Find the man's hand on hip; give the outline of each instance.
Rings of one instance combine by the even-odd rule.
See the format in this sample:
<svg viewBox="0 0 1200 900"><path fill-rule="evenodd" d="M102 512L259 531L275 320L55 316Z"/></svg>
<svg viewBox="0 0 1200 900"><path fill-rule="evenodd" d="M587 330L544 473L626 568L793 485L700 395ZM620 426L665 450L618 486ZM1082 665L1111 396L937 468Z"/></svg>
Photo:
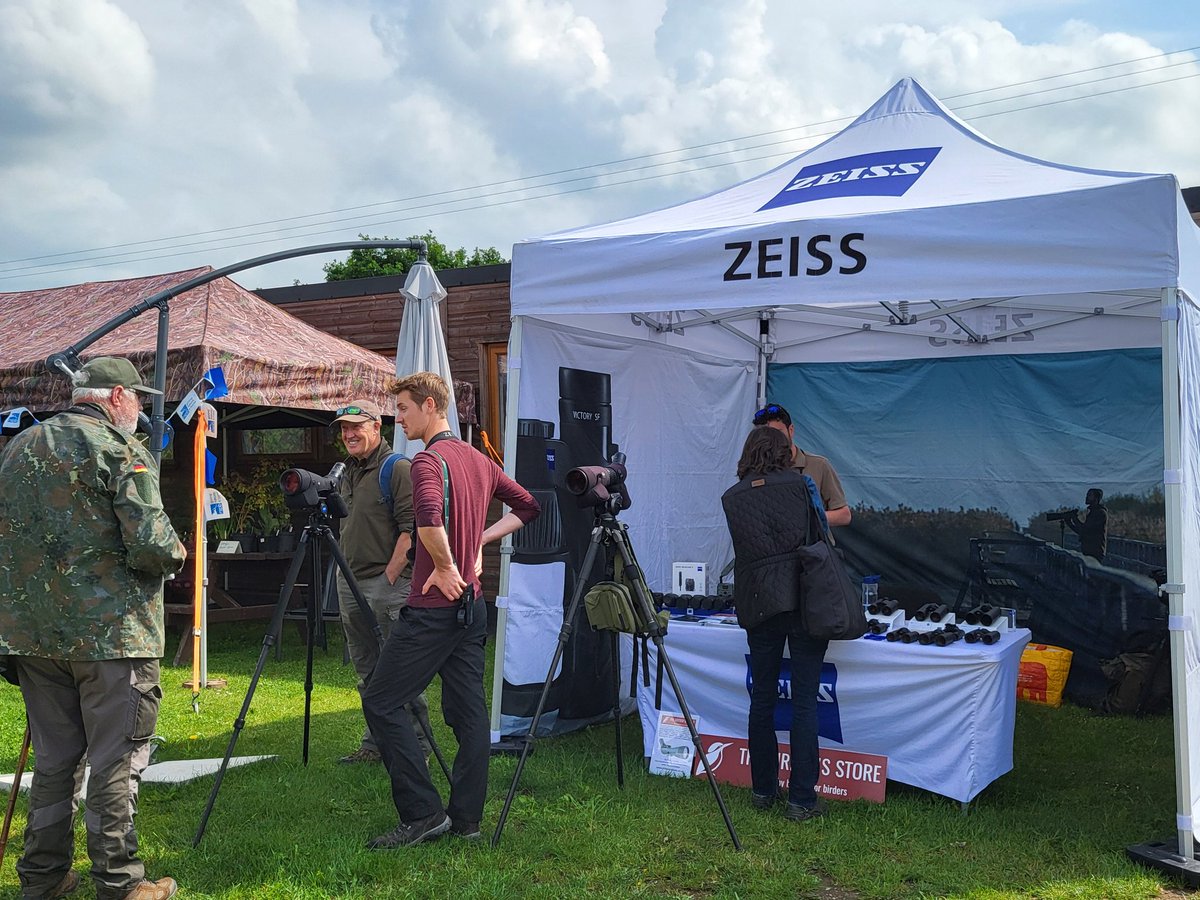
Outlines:
<svg viewBox="0 0 1200 900"><path fill-rule="evenodd" d="M447 568L436 567L422 588L422 593L428 593L431 588L436 587L448 601L457 601L466 588L467 583L461 576L456 566L452 564Z"/></svg>

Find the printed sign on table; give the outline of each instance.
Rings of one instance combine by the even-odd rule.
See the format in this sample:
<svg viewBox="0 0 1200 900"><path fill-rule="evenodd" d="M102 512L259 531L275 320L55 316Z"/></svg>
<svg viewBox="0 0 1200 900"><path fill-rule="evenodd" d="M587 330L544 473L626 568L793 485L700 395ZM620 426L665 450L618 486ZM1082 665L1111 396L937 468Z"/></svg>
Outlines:
<svg viewBox="0 0 1200 900"><path fill-rule="evenodd" d="M816 792L819 797L848 801L862 799L874 802L884 802L886 794L887 757L824 747L819 749L820 764ZM752 787L748 746L748 741L744 738L702 734L701 741L710 768L718 782L745 787ZM780 743L779 748L779 786L786 789L790 776L791 760L790 745ZM693 773L695 777L705 778L703 767L697 759Z"/></svg>

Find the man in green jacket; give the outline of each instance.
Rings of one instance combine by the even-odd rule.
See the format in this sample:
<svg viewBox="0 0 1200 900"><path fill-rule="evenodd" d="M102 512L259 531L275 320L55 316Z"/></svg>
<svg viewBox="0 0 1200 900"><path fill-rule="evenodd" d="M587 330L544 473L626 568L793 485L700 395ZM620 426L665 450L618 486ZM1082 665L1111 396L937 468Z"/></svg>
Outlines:
<svg viewBox="0 0 1200 900"><path fill-rule="evenodd" d="M145 880L133 823L141 773L147 764L160 701L159 660L164 650L163 579L179 569L187 556L162 507L156 463L134 434L141 405L138 393L153 393L127 359L104 357L91 360L80 371L72 396L73 407L11 439L0 462L0 652L16 673L25 702L35 755L23 854L17 866L24 897L61 898L78 886L79 876L73 869L73 830L84 755L91 767L85 823L97 898L163 900L176 892L174 879Z"/></svg>
<svg viewBox="0 0 1200 900"><path fill-rule="evenodd" d="M335 420L349 456L340 489L350 511L340 525L340 544L352 573L386 639L410 592L411 567L409 560L413 524L411 462L405 458L394 460L388 479L391 504L384 503L380 488L381 468L393 451L381 432L382 411L370 400L356 400L337 410ZM338 601L348 654L359 677L360 694L371 676L379 657L380 643L368 618L361 611L345 579L338 573ZM363 733L358 750L340 758L340 763L379 762L382 758L368 727ZM414 711L427 721L427 703L423 693L414 700ZM432 751L419 722L414 722L426 759Z"/></svg>

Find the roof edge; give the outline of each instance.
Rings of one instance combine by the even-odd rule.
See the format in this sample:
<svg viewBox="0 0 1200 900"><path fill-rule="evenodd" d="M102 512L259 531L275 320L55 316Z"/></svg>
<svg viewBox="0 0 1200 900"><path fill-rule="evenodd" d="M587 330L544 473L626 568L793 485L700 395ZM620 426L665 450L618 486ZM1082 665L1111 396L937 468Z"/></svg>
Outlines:
<svg viewBox="0 0 1200 900"><path fill-rule="evenodd" d="M276 305L315 300L358 297L401 292L408 275L401 274L319 283L260 289L252 291L261 298ZM438 279L445 288L507 283L511 277L511 262L481 266L437 270Z"/></svg>

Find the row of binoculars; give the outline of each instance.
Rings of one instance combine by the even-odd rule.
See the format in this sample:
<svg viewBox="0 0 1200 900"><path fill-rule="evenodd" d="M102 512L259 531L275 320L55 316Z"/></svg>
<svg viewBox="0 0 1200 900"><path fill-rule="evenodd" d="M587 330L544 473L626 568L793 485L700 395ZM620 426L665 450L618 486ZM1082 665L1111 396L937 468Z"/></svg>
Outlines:
<svg viewBox="0 0 1200 900"><path fill-rule="evenodd" d="M656 593L652 594L654 600L659 606L674 609L687 609L709 611L721 611L732 607L732 597L719 595L681 595L673 593Z"/></svg>
<svg viewBox="0 0 1200 900"><path fill-rule="evenodd" d="M887 632L886 638L889 642L918 643L925 645L946 646L963 639L966 643L982 643L989 645L997 643L1001 636L1000 632L981 628L963 630L951 622L939 628L931 630L912 630L904 627ZM870 633L882 633L882 630L873 629L871 624L882 625L886 630L886 624L872 621L867 624Z"/></svg>
<svg viewBox="0 0 1200 900"><path fill-rule="evenodd" d="M890 642L915 643L926 645L946 646L964 638L964 632L952 623L941 628L932 630L912 630L906 627L887 632L886 639Z"/></svg>

